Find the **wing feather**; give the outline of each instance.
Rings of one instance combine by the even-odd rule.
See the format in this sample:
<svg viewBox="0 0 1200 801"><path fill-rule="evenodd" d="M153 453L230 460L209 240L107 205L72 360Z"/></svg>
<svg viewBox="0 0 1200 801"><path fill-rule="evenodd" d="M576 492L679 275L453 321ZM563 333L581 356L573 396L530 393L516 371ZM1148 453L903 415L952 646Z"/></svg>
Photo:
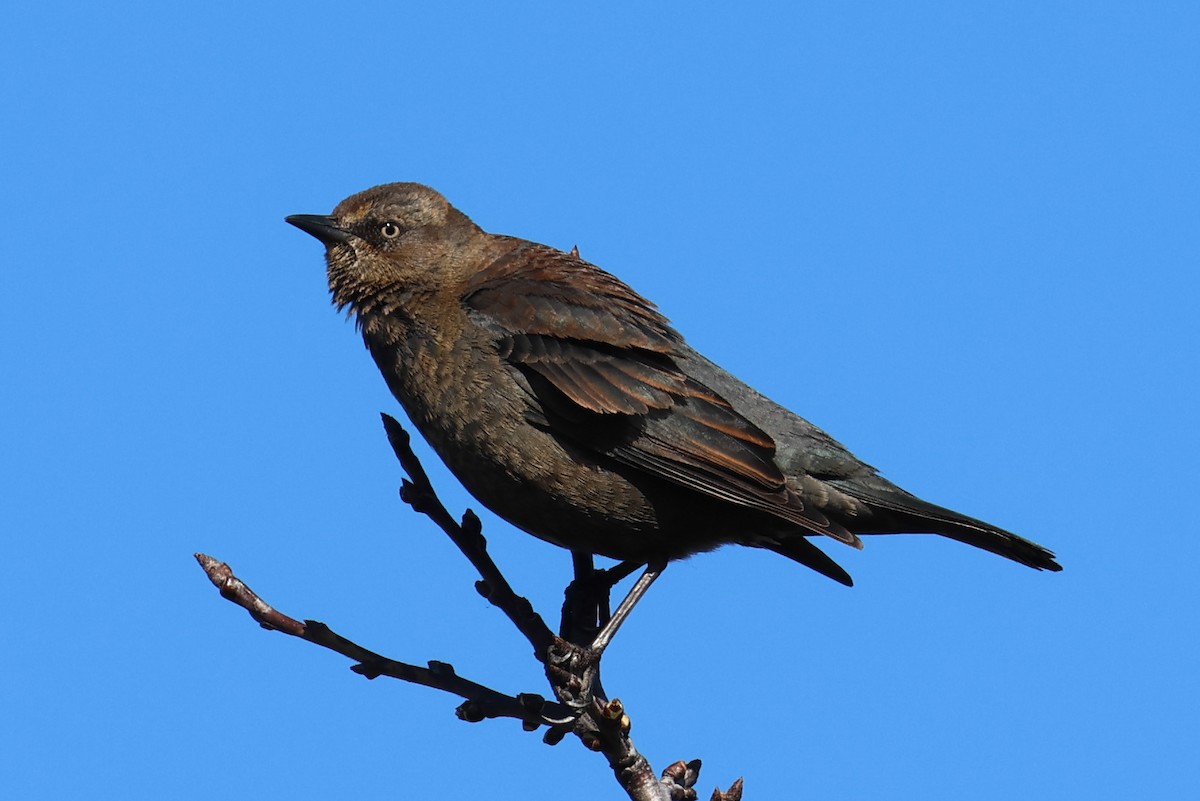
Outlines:
<svg viewBox="0 0 1200 801"><path fill-rule="evenodd" d="M684 372L672 356L683 341L654 306L614 277L574 256L516 239L513 249L473 277L463 297L464 305L489 319L496 334L499 355L526 375L540 405L528 418L564 437L626 465L724 501L769 513L811 531L861 548L860 539L802 498L796 486L790 485L775 459L775 443L771 436L735 410L726 398Z"/></svg>

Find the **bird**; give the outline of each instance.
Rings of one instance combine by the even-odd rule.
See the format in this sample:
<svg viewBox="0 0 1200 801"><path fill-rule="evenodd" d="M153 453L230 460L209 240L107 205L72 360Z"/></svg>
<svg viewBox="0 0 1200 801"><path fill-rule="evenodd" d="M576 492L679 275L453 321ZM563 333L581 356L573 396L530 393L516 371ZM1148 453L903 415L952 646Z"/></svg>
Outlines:
<svg viewBox="0 0 1200 801"><path fill-rule="evenodd" d="M779 553L848 587L853 579L814 539L862 549L864 535L933 532L1040 570L1061 571L1053 552L1014 533L926 501L896 486L818 427L752 388L692 348L657 307L615 276L577 255L524 239L486 232L435 190L415 182L382 184L346 198L329 215L295 214L284 219L324 244L329 287L335 308L352 316L375 363L414 426L474 498L520 530L569 550L643 564L663 564L734 543Z"/></svg>

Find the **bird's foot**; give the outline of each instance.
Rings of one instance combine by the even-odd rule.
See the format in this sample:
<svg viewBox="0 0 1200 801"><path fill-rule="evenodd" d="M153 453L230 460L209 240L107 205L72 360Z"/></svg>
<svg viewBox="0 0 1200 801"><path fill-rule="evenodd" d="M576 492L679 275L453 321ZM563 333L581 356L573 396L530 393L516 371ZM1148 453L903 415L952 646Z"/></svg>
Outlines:
<svg viewBox="0 0 1200 801"><path fill-rule="evenodd" d="M579 714L588 708L594 699L604 697L599 682L599 668L600 654L590 647L578 645L561 638L556 638L548 649L545 661L546 674L557 698Z"/></svg>

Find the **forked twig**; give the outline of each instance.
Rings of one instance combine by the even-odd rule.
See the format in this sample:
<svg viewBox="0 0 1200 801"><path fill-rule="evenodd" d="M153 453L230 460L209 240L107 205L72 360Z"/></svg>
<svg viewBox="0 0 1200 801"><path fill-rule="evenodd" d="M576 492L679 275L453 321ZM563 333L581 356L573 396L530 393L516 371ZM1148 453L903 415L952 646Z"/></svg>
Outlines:
<svg viewBox="0 0 1200 801"><path fill-rule="evenodd" d="M451 539L481 574L475 588L491 603L501 609L532 645L536 658L543 663L558 703L529 692L510 696L457 675L450 664L432 660L422 667L384 657L337 634L322 622L297 620L276 610L239 579L228 565L203 553L195 556L223 597L243 608L264 628L276 630L343 654L356 662L352 670L370 679L386 676L448 692L465 699L457 709L458 718L471 722L492 718L515 718L529 731L548 726L543 739L553 745L572 732L590 749L603 753L623 788L633 801L694 801L701 760L672 763L659 778L629 737L631 721L619 699L606 700L598 675L603 648L638 596L656 577L662 566L651 566L610 621L608 613L611 576L624 577L634 567L624 563L613 570L601 592L595 592L596 574L590 556L575 555L575 588L591 587L583 609L564 610L562 634L577 640L572 642L555 635L527 599L516 594L487 552L479 518L468 509L460 523L444 508L411 446L409 436L396 420L385 414L383 420L390 444L409 478L402 482L401 498L416 510L432 519ZM726 791L714 790L711 801L741 801L743 780L739 779ZM600 631L596 649L591 648L598 627ZM567 608L572 604L569 586Z"/></svg>

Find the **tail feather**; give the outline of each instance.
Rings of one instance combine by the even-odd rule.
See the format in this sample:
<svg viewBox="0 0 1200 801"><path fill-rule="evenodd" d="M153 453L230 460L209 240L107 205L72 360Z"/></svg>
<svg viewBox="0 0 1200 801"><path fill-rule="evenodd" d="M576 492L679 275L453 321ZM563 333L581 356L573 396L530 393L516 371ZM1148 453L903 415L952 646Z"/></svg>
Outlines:
<svg viewBox="0 0 1200 801"><path fill-rule="evenodd" d="M993 553L1038 570L1061 571L1062 567L1055 560L1055 554L1043 546L998 527L922 500L876 476L869 483L861 479L831 481L838 489L867 504L872 512L862 529L854 528L858 534L936 533Z"/></svg>
<svg viewBox="0 0 1200 801"><path fill-rule="evenodd" d="M819 548L802 535L798 535L760 542L760 546L796 561L848 587L853 586L853 580L845 570Z"/></svg>

